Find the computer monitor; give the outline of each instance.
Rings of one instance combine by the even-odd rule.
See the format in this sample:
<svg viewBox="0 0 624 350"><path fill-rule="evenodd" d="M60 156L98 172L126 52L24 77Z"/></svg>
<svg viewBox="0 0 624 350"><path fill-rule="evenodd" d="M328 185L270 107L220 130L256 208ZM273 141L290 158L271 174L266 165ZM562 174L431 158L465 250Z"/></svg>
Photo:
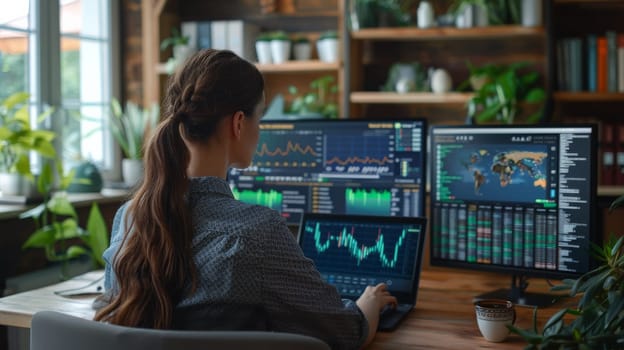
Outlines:
<svg viewBox="0 0 624 350"><path fill-rule="evenodd" d="M553 303L556 298L552 295L539 295L526 293L527 277L561 278L577 277L591 269L590 242L595 241L596 155L596 128L592 125L543 125L537 126L482 126L432 127L430 133L431 146L430 255L431 265L491 271L512 275L512 286L510 290L500 290L477 298L508 298L520 304L543 306Z"/></svg>
<svg viewBox="0 0 624 350"><path fill-rule="evenodd" d="M251 166L243 170L230 169L228 180L235 196L245 202L268 206L280 212L289 225L297 227L304 212L321 213L395 216L425 216L425 205L426 121L421 119L391 119L381 120L340 119L326 120L261 121L258 147Z"/></svg>

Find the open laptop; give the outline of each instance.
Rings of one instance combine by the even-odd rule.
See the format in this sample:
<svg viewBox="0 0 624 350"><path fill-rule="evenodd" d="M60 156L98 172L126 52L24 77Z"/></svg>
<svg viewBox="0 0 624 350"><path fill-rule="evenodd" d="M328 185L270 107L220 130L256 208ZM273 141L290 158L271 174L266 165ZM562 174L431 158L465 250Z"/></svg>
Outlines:
<svg viewBox="0 0 624 350"><path fill-rule="evenodd" d="M420 274L426 224L426 219L418 217L399 217L321 214L305 213L302 217L298 238L305 256L313 260L323 279L335 286L342 297L356 300L368 285L375 285L381 282L386 283L390 292L398 299L397 309L386 308L380 315L379 330L393 330L415 306Z"/></svg>

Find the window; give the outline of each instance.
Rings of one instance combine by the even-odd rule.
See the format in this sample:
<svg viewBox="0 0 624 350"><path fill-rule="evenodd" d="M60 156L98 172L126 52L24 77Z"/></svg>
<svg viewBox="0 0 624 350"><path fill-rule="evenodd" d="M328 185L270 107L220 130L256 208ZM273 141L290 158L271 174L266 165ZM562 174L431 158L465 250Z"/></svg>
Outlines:
<svg viewBox="0 0 624 350"><path fill-rule="evenodd" d="M112 96L118 95L119 86L116 43L118 23L118 0L0 0L0 63L0 98L4 98L17 91L27 91L31 94L32 116L36 116L46 106L55 107L55 114L41 127L52 128L58 135L57 150L64 160L67 169L78 160L90 160L96 163L108 177L116 177L119 172L119 153L105 125Z"/></svg>

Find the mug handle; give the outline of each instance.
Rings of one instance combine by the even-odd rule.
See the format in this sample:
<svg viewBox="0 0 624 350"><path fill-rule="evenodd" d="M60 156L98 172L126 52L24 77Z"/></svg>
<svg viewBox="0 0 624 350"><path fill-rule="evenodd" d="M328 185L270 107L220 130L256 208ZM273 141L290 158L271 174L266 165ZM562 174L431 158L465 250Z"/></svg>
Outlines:
<svg viewBox="0 0 624 350"><path fill-rule="evenodd" d="M513 316L512 325L515 325L516 317L517 316L516 313L515 308L512 309L513 313Z"/></svg>

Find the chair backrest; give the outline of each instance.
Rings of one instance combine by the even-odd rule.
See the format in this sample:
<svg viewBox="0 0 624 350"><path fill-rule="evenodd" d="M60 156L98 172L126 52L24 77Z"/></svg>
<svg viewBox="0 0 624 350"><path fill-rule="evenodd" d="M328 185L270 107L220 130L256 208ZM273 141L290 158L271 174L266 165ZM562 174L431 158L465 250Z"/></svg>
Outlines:
<svg viewBox="0 0 624 350"><path fill-rule="evenodd" d="M97 350L138 350L142 349L157 350L171 350L175 349L194 350L207 350L218 349L231 350L235 349L278 350L285 349L318 350L330 350L329 346L321 340L311 337L297 334L274 332L252 331L203 331L159 330L127 327L108 324L80 318L52 311L42 311L34 314L31 325L30 350L72 350L76 349Z"/></svg>

